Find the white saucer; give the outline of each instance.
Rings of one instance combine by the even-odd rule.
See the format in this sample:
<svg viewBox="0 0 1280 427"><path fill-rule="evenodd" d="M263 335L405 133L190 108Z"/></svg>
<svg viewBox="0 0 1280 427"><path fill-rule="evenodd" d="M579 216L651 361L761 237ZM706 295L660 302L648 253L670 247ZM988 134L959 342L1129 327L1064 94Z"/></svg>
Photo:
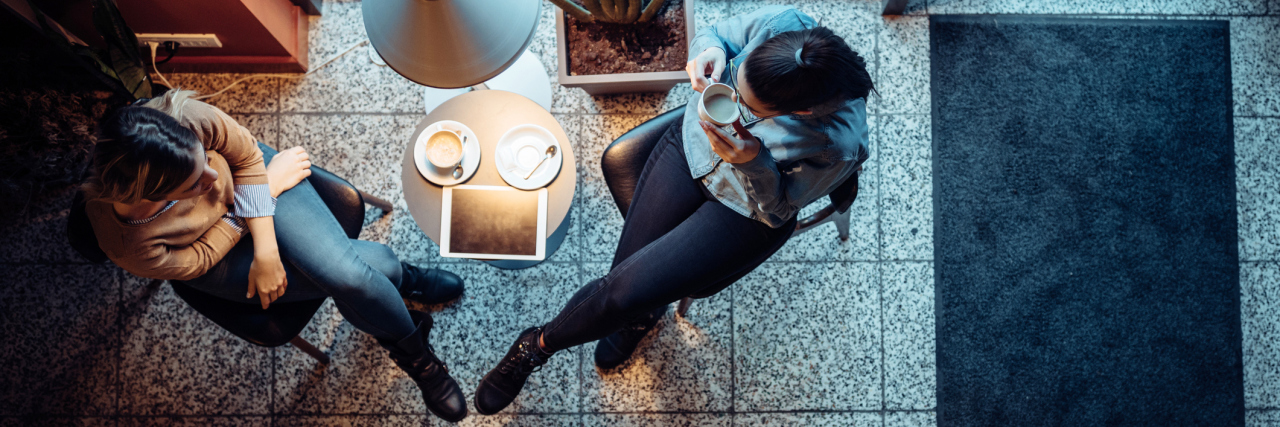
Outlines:
<svg viewBox="0 0 1280 427"><path fill-rule="evenodd" d="M415 165L422 176L432 183L442 186L456 185L464 182L474 175L478 168L481 158L481 151L479 142L472 130L461 123L449 120L443 120L429 125L419 134L415 142L413 154ZM453 178L451 168L438 168L430 163L425 157L425 143L430 136L441 129L459 131L466 139L462 165L463 173L460 178Z"/></svg>
<svg viewBox="0 0 1280 427"><path fill-rule="evenodd" d="M543 127L532 124L525 124L511 128L500 138L495 147L495 164L501 177L511 186L525 190L532 190L544 187L554 180L560 171L563 159L563 149L553 134ZM527 181L525 177L530 171L544 156L547 148L554 145L557 149L556 154L542 163Z"/></svg>

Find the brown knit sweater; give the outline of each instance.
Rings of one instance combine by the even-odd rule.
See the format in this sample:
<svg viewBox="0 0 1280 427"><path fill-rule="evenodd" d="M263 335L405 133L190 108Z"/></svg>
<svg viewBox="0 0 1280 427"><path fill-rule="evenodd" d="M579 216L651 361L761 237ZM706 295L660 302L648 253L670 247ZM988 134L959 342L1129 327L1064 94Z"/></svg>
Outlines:
<svg viewBox="0 0 1280 427"><path fill-rule="evenodd" d="M203 102L188 100L183 107L180 123L193 130L205 146L211 166L220 174L211 191L197 197L181 200L150 222L138 225L127 224L116 215L110 202L93 200L86 203L86 209L100 246L112 261L130 273L143 277L158 279L189 280L200 276L222 259L239 240L241 235L221 219L234 203L234 185L268 184L263 155L251 133L222 111Z"/></svg>

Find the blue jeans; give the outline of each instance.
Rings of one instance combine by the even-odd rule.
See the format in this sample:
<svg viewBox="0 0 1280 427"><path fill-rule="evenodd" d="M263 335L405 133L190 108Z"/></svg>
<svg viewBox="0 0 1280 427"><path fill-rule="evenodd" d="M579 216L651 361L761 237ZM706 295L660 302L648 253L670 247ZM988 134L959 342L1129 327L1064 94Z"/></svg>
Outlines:
<svg viewBox="0 0 1280 427"><path fill-rule="evenodd" d="M275 303L319 299L332 297L343 316L357 328L383 340L398 341L412 333L415 328L404 302L398 292L402 279L402 269L396 255L386 245L349 238L309 181L304 180L278 197L274 223L277 243L288 281L287 291ZM252 235L246 235L223 259L202 276L186 283L193 288L224 299L250 304L260 304L258 297L245 298L248 288L248 276L254 253ZM277 151L259 144L268 162Z"/></svg>
<svg viewBox="0 0 1280 427"><path fill-rule="evenodd" d="M575 293L559 314L544 327L542 338L549 349L557 351L604 338L645 314L665 312L670 303L692 295L718 292L760 265L786 242L794 231L796 222L794 218L777 228L739 214L716 200L700 181L691 178L682 143L682 126L677 122L669 128L650 155L640 177L624 225L610 271L603 277L592 281Z"/></svg>

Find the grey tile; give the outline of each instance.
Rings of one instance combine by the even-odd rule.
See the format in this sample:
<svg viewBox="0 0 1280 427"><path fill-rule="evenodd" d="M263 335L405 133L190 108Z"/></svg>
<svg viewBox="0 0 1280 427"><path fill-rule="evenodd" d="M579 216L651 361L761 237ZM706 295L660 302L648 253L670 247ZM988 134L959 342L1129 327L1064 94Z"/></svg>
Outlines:
<svg viewBox="0 0 1280 427"><path fill-rule="evenodd" d="M257 141L279 150L278 139L278 115L244 114L234 113L229 115L250 131Z"/></svg>
<svg viewBox="0 0 1280 427"><path fill-rule="evenodd" d="M213 95L221 90L227 89L221 94L202 100L228 113L258 113L279 111L279 91L281 78L268 76L252 76L248 74L227 74L223 73L207 74L184 74L167 75L166 78L177 88L196 91L199 96ZM236 82L247 77L244 81Z"/></svg>
<svg viewBox="0 0 1280 427"><path fill-rule="evenodd" d="M630 360L615 369L603 371L595 367L593 355L596 344L584 344L583 382L584 412L680 411L726 411L730 409L732 333L730 327L731 289L706 299L696 300L685 319L675 316L673 306L655 329L642 342ZM593 279L607 274L610 263L591 263L584 265L584 277Z"/></svg>
<svg viewBox="0 0 1280 427"><path fill-rule="evenodd" d="M301 336L331 356L330 364L326 367L299 350L289 347L281 347L275 351L275 374L274 393L276 413L319 413L362 414L375 413L392 414L427 413L419 390L414 382L394 365L386 352L371 335L357 330L338 313L331 299L316 315Z"/></svg>
<svg viewBox="0 0 1280 427"><path fill-rule="evenodd" d="M474 414L456 424L463 427L520 427L581 426L583 417L579 415L567 415L513 414L502 413L494 415L486 416ZM436 425L449 425L437 419Z"/></svg>
<svg viewBox="0 0 1280 427"><path fill-rule="evenodd" d="M404 152L420 117L412 115L301 115L285 114L280 119L280 137L282 141L291 141L288 145L299 145L305 147L314 164L348 180L357 188L370 194L395 203L402 198L401 185L401 163Z"/></svg>
<svg viewBox="0 0 1280 427"><path fill-rule="evenodd" d="M1241 316L1243 347L1245 408L1280 408L1280 289L1276 285L1280 280L1280 263L1263 262L1259 263L1242 263L1241 268Z"/></svg>
<svg viewBox="0 0 1280 427"><path fill-rule="evenodd" d="M834 224L826 224L801 234L795 235L769 260L776 261L834 261L879 260L879 221L880 211L878 203L879 191L879 159L878 138L870 137L868 143L871 157L863 164L863 171L859 179L859 187L858 196L850 208L850 238L846 241L840 240ZM824 197L810 204L797 215L802 219L830 205L830 200ZM874 136L880 119L878 116L868 116L869 133Z"/></svg>
<svg viewBox="0 0 1280 427"><path fill-rule="evenodd" d="M881 408L881 311L876 265L872 263L767 263L734 285L734 317L736 382L734 407L739 411L784 410L869 410Z"/></svg>
<svg viewBox="0 0 1280 427"><path fill-rule="evenodd" d="M882 186L880 192L881 247L883 260L931 260L933 256L933 227L931 141L931 116L903 115L881 116L877 133L880 158L880 170Z"/></svg>
<svg viewBox="0 0 1280 427"><path fill-rule="evenodd" d="M1264 13L1266 8L1265 0L1149 0L1120 2L1105 0L1079 0L1057 1L1027 0L929 0L928 9L930 14L1153 14L1176 15L1231 14L1257 14Z"/></svg>
<svg viewBox="0 0 1280 427"><path fill-rule="evenodd" d="M652 426L656 425L678 427L695 426L718 427L732 427L732 416L728 414L686 414L682 413L674 414L650 414L638 413L636 414L589 414L584 416L584 426L610 426L629 427Z"/></svg>
<svg viewBox="0 0 1280 427"><path fill-rule="evenodd" d="M326 61L367 39L359 2L327 2L322 17L312 19L309 31L309 61L315 73L301 78L280 78L281 111L290 112L400 112L423 113L424 106L421 86L401 76L390 68L374 64L370 58L373 48L368 44L359 47L321 69L315 69Z"/></svg>
<svg viewBox="0 0 1280 427"><path fill-rule="evenodd" d="M1280 16L1265 17L1233 18L1231 22L1231 69L1235 110L1235 116L1267 115L1272 116L1280 115L1280 92L1275 89L1280 86L1280 63L1275 52L1280 51Z"/></svg>
<svg viewBox="0 0 1280 427"><path fill-rule="evenodd" d="M799 425L821 427L880 427L882 422L880 414L872 413L739 413L734 416L734 425L745 426L773 427L778 426L795 426Z"/></svg>
<svg viewBox="0 0 1280 427"><path fill-rule="evenodd" d="M462 386L469 402L474 402L473 393L481 378L494 367L523 329L544 325L562 308L572 294L585 283L577 265L570 263L543 263L523 270L501 270L479 262L467 263L444 263L437 266L458 274L468 281L466 292L458 302L435 314L435 328L432 332L432 342L441 358L448 364L451 373ZM579 373L581 346L558 353L531 378L518 398L503 413L578 412L580 408Z"/></svg>
<svg viewBox="0 0 1280 427"><path fill-rule="evenodd" d="M263 416L244 416L212 417L196 416L194 417L126 417L120 418L118 424L123 427L128 426L166 426L179 427L188 426L195 427L199 426L222 427L271 427L271 418Z"/></svg>
<svg viewBox="0 0 1280 427"><path fill-rule="evenodd" d="M936 411L925 411L923 412L886 412L884 427L933 427L937 425Z"/></svg>
<svg viewBox="0 0 1280 427"><path fill-rule="evenodd" d="M1246 410L1246 416L1245 425L1248 427L1273 427L1280 426L1280 410L1270 409L1272 410Z"/></svg>
<svg viewBox="0 0 1280 427"><path fill-rule="evenodd" d="M726 15L728 17L751 13L762 7L780 5L793 7L815 19L821 25L830 28L835 34L844 38L851 48L871 61L876 41L876 33L881 25L882 0L759 0L730 2Z"/></svg>
<svg viewBox="0 0 1280 427"><path fill-rule="evenodd" d="M114 418L102 417L45 417L35 416L33 417L0 417L0 427L13 427L37 425L47 427L112 427L118 424Z"/></svg>
<svg viewBox="0 0 1280 427"><path fill-rule="evenodd" d="M427 426L432 424L432 416L428 415L323 415L319 416L277 416L273 418L273 426L286 427L323 427L332 426L336 427L371 426L395 426L399 427L418 426Z"/></svg>
<svg viewBox="0 0 1280 427"><path fill-rule="evenodd" d="M622 134L648 120L650 116L636 115L560 115L555 116L563 127L573 147L577 163L578 185L578 197L576 207L577 235L570 236L570 241L576 248L579 261L611 262L621 231L623 220L603 178L600 161L604 149Z"/></svg>
<svg viewBox="0 0 1280 427"><path fill-rule="evenodd" d="M554 262L574 262L578 261L581 255L580 230L581 217L580 216L580 207L577 203L578 198L576 194L574 198L575 204L570 210L568 219L570 228L564 240L554 253L552 253L547 257L547 261Z"/></svg>
<svg viewBox="0 0 1280 427"><path fill-rule="evenodd" d="M911 410L932 409L936 408L936 338L934 308L934 275L932 262L885 262L880 265L883 294L884 330L885 408L892 410Z"/></svg>
<svg viewBox="0 0 1280 427"><path fill-rule="evenodd" d="M72 199L77 190L74 186L49 189L33 196L30 200L14 201L7 208L14 209L13 213L4 217L0 224L0 262L24 262L81 263L88 262L71 247L66 236L67 217Z"/></svg>
<svg viewBox="0 0 1280 427"><path fill-rule="evenodd" d="M114 415L119 361L119 269L109 265L9 265L0 272L0 320L0 334L6 342L0 348L0 415L50 414L69 415Z"/></svg>
<svg viewBox="0 0 1280 427"><path fill-rule="evenodd" d="M1274 190L1280 183L1280 153L1273 148L1280 142L1280 118L1236 118L1235 123L1235 140L1239 242L1239 255L1242 260L1280 260L1280 233L1274 225L1280 220L1280 197Z"/></svg>
<svg viewBox="0 0 1280 427"><path fill-rule="evenodd" d="M388 246L393 233L394 217L394 211L389 214L382 211L370 205L366 205L365 218L362 229L357 239L381 243Z"/></svg>
<svg viewBox="0 0 1280 427"><path fill-rule="evenodd" d="M446 261L456 261L456 259L445 259L440 256L440 247L428 237L414 220L402 198L395 203L395 210L391 215L391 229L388 246L399 256L402 261L421 263L430 263Z"/></svg>
<svg viewBox="0 0 1280 427"><path fill-rule="evenodd" d="M122 355L119 405L121 415L267 414L270 410L271 364L271 350L251 344L233 335L194 310L177 296L168 284L153 288L148 280L126 274L123 280L126 312L123 320Z"/></svg>
<svg viewBox="0 0 1280 427"><path fill-rule="evenodd" d="M903 17L887 17L879 30L878 61L874 83L880 95L870 95L876 106L875 112L883 114L896 113L926 114L931 112L929 37L928 17L924 16L905 16Z"/></svg>

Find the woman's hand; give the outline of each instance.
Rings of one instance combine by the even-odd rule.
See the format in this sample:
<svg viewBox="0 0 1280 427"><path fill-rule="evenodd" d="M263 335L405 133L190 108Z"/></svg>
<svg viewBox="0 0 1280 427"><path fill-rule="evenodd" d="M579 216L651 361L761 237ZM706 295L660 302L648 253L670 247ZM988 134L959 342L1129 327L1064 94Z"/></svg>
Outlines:
<svg viewBox="0 0 1280 427"><path fill-rule="evenodd" d="M753 136L738 122L733 123L734 128L743 139L732 136L710 123L700 120L699 122L711 142L711 149L725 161L731 163L743 163L753 160L759 153L761 146L760 141Z"/></svg>
<svg viewBox="0 0 1280 427"><path fill-rule="evenodd" d="M287 287L287 277L278 253L265 254L260 251L256 251L249 272L249 282L247 298L252 298L255 294L260 298L262 309L267 309L270 304L283 295Z"/></svg>
<svg viewBox="0 0 1280 427"><path fill-rule="evenodd" d="M295 147L276 153L267 167L267 174L272 197L277 197L284 192L292 188L311 174L309 155L302 147Z"/></svg>
<svg viewBox="0 0 1280 427"><path fill-rule="evenodd" d="M689 75L693 89L698 92L702 92L709 85L717 82L724 70L726 62L726 55L725 51L719 48L709 48L698 54L693 60L687 62L686 70ZM709 71L710 77L706 77Z"/></svg>

